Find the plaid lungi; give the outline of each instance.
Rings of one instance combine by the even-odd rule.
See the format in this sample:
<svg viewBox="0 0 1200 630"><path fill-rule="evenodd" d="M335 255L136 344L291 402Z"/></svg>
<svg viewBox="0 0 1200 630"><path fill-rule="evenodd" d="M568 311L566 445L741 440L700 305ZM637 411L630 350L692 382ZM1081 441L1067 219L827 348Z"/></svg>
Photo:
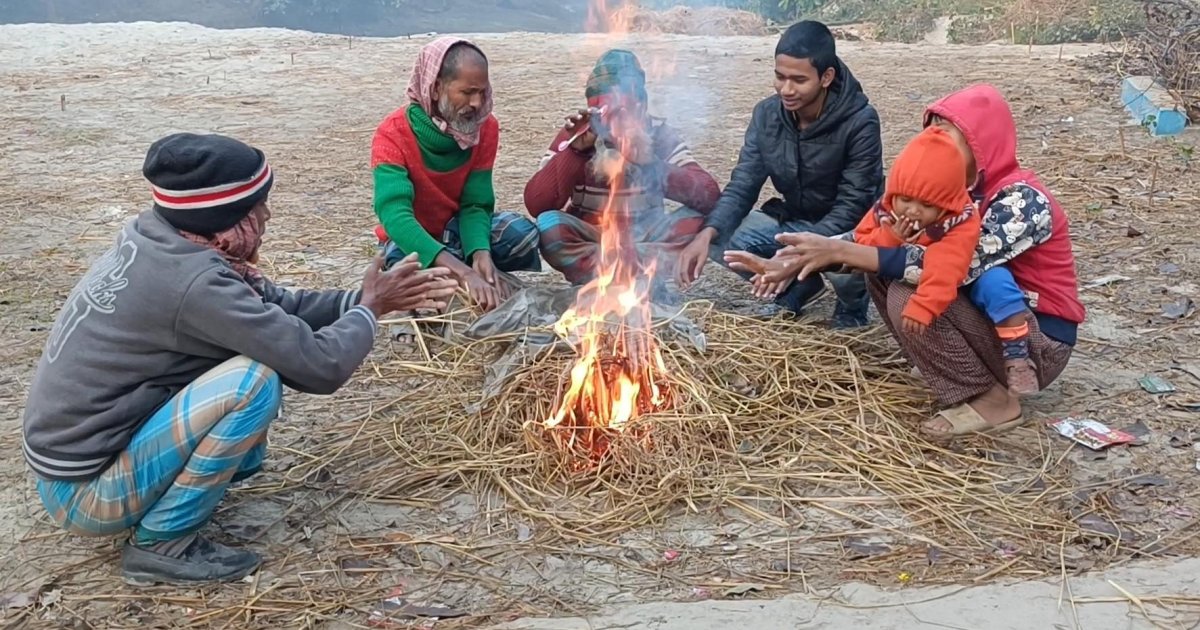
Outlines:
<svg viewBox="0 0 1200 630"><path fill-rule="evenodd" d="M490 250L493 263L498 270L506 272L523 271L541 271L541 260L538 255L538 232L533 220L514 212L504 211L493 214L490 235ZM460 260L465 259L460 233L458 216L452 218L445 228L441 240L447 251ZM385 268L389 268L407 255L393 241L387 241L383 246L385 261Z"/></svg>
<svg viewBox="0 0 1200 630"><path fill-rule="evenodd" d="M601 234L600 228L568 212L553 210L539 213L537 221L542 256L550 266L559 271L572 283L583 283L593 279L599 259ZM632 223L630 239L635 243L638 260L644 262L656 260L656 274L660 277L670 277L679 252L703 226L704 215L685 206L668 213L660 210L648 218Z"/></svg>
<svg viewBox="0 0 1200 630"><path fill-rule="evenodd" d="M208 520L232 480L244 478L259 470L265 455L268 424L277 416L282 396L281 381L273 370L242 355L218 365L179 392L144 423L128 446L98 478L80 482L38 480L38 492L53 521L71 533L83 536L111 536L137 524L136 541L142 543L174 539L200 529Z"/></svg>
<svg viewBox="0 0 1200 630"><path fill-rule="evenodd" d="M905 356L919 371L941 404L947 407L970 401L997 385L1008 386L1002 348L993 323L963 293L938 317L924 334L918 337L905 335L901 329L902 311L916 288L900 281L886 281L868 273L868 288L882 319L900 346ZM1072 352L1071 346L1050 338L1042 333L1035 318L1030 318L1030 357L1035 363L1040 387L1044 388L1054 381L1066 367Z"/></svg>

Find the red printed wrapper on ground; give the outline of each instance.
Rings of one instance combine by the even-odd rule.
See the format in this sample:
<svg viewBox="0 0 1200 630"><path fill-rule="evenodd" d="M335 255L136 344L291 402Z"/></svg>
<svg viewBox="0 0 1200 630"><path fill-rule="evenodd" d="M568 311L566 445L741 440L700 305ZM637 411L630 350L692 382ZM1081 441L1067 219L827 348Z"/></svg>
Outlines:
<svg viewBox="0 0 1200 630"><path fill-rule="evenodd" d="M1121 431L1111 429L1103 424L1093 420L1081 418L1069 417L1049 423L1058 433L1094 450L1101 450L1110 446L1129 443L1136 440L1135 436Z"/></svg>

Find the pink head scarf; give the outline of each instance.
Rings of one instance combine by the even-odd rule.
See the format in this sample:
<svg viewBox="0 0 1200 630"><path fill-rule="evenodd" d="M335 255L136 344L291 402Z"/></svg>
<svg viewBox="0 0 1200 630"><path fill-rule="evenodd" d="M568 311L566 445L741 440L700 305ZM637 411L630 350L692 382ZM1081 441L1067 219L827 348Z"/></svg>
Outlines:
<svg viewBox="0 0 1200 630"><path fill-rule="evenodd" d="M441 37L422 47L414 64L410 81L407 90L407 98L420 105L441 131L453 137L461 149L467 149L479 143L479 132L467 134L454 129L440 116L435 91L435 85L444 60L449 49L456 44L461 43L474 46L469 40L452 37ZM493 107L493 93L489 83L478 115L482 121L491 114Z"/></svg>

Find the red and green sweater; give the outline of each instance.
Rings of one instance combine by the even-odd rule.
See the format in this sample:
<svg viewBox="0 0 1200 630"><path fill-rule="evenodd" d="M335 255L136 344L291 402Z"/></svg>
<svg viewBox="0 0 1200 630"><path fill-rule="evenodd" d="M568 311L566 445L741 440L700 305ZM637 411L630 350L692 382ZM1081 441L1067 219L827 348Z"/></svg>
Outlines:
<svg viewBox="0 0 1200 630"><path fill-rule="evenodd" d="M385 232L401 251L417 254L423 267L429 267L445 248L441 238L449 221L457 215L464 256L468 262L475 252L489 249L491 224L495 204L492 171L498 147L499 125L492 115L481 126L479 144L463 151L452 137L441 132L422 108L414 103L392 113L379 126L372 142L371 159L374 182L374 210Z"/></svg>

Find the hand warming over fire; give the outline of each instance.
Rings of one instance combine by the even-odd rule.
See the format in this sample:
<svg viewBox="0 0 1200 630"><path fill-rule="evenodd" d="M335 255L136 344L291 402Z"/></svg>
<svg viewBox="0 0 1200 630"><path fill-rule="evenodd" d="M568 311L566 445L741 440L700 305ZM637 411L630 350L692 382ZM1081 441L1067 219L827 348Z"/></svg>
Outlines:
<svg viewBox="0 0 1200 630"><path fill-rule="evenodd" d="M766 273L769 260L751 253L744 251L728 251L724 253L725 262L729 263L730 267L736 270L754 274L758 276Z"/></svg>
<svg viewBox="0 0 1200 630"><path fill-rule="evenodd" d="M852 263L844 259L847 247L855 244L838 239L810 233L784 233L776 236L776 240L785 246L777 252L776 256L789 261L789 265L794 266L797 271L795 278L802 281L814 273L818 273L826 269ZM854 265L865 271L874 271L863 266Z"/></svg>
<svg viewBox="0 0 1200 630"><path fill-rule="evenodd" d="M507 296L507 288L498 276L489 252L482 250L474 253L470 266L447 251L443 251L435 258L434 265L438 268L445 268L455 279L459 287L466 291L471 301L478 305L483 311L489 311L497 307ZM485 278L492 278L491 282Z"/></svg>
<svg viewBox="0 0 1200 630"><path fill-rule="evenodd" d="M687 289L699 279L702 270L708 259L710 246L717 233L713 228L704 228L681 250L676 267L676 282L681 289Z"/></svg>
<svg viewBox="0 0 1200 630"><path fill-rule="evenodd" d="M478 251L473 256L472 268L461 278L462 287L466 289L471 299L485 311L489 311L500 305L507 297L507 285L499 279L489 251Z"/></svg>
<svg viewBox="0 0 1200 630"><path fill-rule="evenodd" d="M773 299L785 291L792 283L794 276L778 281L771 281L765 276L757 275L751 278L752 286L752 293L757 297L761 299Z"/></svg>
<svg viewBox="0 0 1200 630"><path fill-rule="evenodd" d="M782 293L793 283L800 268L795 258L777 253L773 258L768 259L743 251L729 251L724 253L724 259L733 269L755 274L751 279L755 296L761 298L773 298Z"/></svg>
<svg viewBox="0 0 1200 630"><path fill-rule="evenodd" d="M473 262L472 266L475 272L479 274L488 284L496 285L496 271L489 252L483 251L477 251L473 256Z"/></svg>
<svg viewBox="0 0 1200 630"><path fill-rule="evenodd" d="M360 304L370 309L378 318L393 312L422 310L441 310L446 307L448 298L455 292L455 281L449 277L450 271L442 268L420 269L420 262L415 254L410 254L387 271L383 271L383 257L376 257L367 271L362 282Z"/></svg>

